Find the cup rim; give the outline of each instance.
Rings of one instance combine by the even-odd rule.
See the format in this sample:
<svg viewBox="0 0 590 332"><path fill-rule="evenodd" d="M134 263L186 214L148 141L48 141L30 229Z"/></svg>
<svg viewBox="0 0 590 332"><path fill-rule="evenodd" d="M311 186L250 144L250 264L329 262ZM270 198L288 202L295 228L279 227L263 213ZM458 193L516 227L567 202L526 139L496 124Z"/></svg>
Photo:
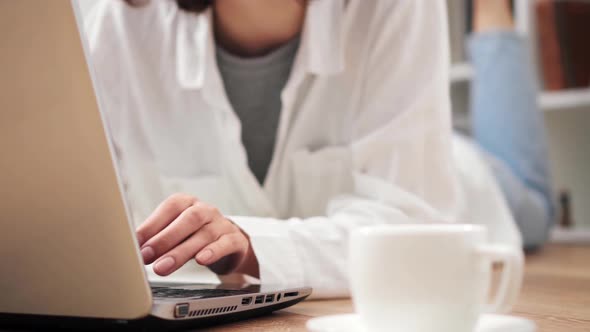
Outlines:
<svg viewBox="0 0 590 332"><path fill-rule="evenodd" d="M363 226L354 231L356 234L368 236L388 235L405 234L454 234L477 233L486 233L487 229L484 225L459 223L417 223L415 224L384 224L368 226Z"/></svg>

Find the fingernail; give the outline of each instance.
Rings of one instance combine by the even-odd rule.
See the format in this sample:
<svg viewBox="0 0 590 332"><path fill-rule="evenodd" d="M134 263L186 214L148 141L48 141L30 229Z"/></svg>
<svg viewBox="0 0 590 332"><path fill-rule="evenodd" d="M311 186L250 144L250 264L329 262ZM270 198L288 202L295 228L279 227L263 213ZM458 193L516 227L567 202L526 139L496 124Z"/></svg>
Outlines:
<svg viewBox="0 0 590 332"><path fill-rule="evenodd" d="M196 259L201 262L201 263L206 264L213 255L213 253L210 249L206 249L197 254Z"/></svg>
<svg viewBox="0 0 590 332"><path fill-rule="evenodd" d="M137 243L138 241L139 245L143 244L143 238L140 234L136 233Z"/></svg>
<svg viewBox="0 0 590 332"><path fill-rule="evenodd" d="M169 256L162 259L156 263L154 267L154 271L158 274L166 274L171 270L175 263L175 261L173 257Z"/></svg>
<svg viewBox="0 0 590 332"><path fill-rule="evenodd" d="M154 258L155 254L154 250L151 247L147 246L141 249L141 253L144 263L147 264Z"/></svg>

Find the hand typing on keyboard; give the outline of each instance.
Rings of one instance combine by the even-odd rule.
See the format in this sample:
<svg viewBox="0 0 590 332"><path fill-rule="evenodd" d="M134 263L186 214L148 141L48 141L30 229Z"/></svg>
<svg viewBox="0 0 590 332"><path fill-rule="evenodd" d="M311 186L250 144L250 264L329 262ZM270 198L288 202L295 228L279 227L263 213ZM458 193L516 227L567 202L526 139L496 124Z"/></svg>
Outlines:
<svg viewBox="0 0 590 332"><path fill-rule="evenodd" d="M258 277L258 263L250 244L248 236L235 224L223 216L217 208L200 201L196 198L185 194L176 194L171 196L159 205L156 209L136 231L143 259L145 264L154 263L153 269L156 274L164 276L171 274L190 260L194 258L199 264L208 266L214 273L225 274L232 272L238 272Z"/></svg>

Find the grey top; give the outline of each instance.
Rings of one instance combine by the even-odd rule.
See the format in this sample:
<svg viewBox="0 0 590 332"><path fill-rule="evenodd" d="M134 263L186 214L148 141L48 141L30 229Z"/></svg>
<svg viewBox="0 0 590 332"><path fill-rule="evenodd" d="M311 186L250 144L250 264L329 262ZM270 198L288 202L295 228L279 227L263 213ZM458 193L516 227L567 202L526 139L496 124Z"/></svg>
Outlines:
<svg viewBox="0 0 590 332"><path fill-rule="evenodd" d="M266 55L254 58L242 58L229 53L217 46L216 56L219 69L229 101L241 122L241 134L248 158L248 165L260 183L264 182L273 155L276 136L282 106L281 99L281 93L288 79L299 44L299 38L295 38L286 44Z"/></svg>

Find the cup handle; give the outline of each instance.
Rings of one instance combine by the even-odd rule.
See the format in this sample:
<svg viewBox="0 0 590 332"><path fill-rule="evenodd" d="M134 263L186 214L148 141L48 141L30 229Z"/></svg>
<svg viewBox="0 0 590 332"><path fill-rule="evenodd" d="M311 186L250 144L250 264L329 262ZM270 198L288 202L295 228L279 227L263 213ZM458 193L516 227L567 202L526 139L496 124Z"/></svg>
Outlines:
<svg viewBox="0 0 590 332"><path fill-rule="evenodd" d="M523 276L523 252L508 245L484 245L477 248L478 253L494 262L499 262L503 263L503 269L498 289L490 304L486 305L485 312L500 313L508 312L516 301L519 294Z"/></svg>

